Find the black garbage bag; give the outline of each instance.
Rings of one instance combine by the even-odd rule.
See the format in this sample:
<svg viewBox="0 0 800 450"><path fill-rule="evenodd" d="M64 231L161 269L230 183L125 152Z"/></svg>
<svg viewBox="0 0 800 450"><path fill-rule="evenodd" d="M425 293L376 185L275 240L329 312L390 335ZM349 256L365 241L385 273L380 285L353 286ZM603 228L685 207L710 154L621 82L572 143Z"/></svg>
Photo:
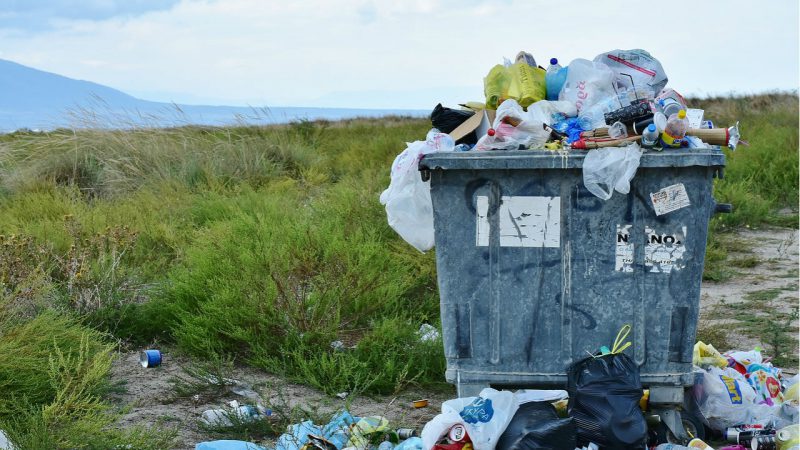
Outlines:
<svg viewBox="0 0 800 450"><path fill-rule="evenodd" d="M473 111L452 109L445 107L444 108L441 103L436 105L431 114L431 118L432 126L444 133L449 133L454 130L469 118L476 113ZM477 143L477 137L475 133L471 132L458 141L458 143L473 144Z"/></svg>
<svg viewBox="0 0 800 450"><path fill-rule="evenodd" d="M549 402L529 402L521 405L499 439L495 447L496 450L574 450L576 446L576 430L572 418L559 418L554 407Z"/></svg>
<svg viewBox="0 0 800 450"><path fill-rule="evenodd" d="M644 448L647 438L647 425L643 414L639 407L639 402L643 394L638 367L628 356L622 353L612 353L606 355L592 356L579 361L568 368L568 384L567 389L569 394L568 415L575 419L579 446L593 442L605 449L621 449Z"/></svg>

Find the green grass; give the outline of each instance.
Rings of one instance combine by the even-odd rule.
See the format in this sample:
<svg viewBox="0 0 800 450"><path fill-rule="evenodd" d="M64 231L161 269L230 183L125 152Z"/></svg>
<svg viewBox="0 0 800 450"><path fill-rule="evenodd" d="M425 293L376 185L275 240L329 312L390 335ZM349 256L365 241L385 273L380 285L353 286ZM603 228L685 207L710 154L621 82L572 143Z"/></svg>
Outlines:
<svg viewBox="0 0 800 450"><path fill-rule="evenodd" d="M0 346L22 352L22 382L0 363L0 382L6 401L0 399L0 426L27 448L84 448L65 432L86 436L92 442L130 443L133 448L167 448L152 432L140 436L109 431L117 413L104 399L111 346L115 340L134 346L155 342L174 344L178 351L212 361L233 361L269 370L329 392L390 393L414 383L428 387L443 383L444 361L441 341L422 342L416 332L422 323L440 324L434 252L423 255L406 244L389 228L378 195L388 185L390 164L407 142L422 138L430 126L426 119L394 119L299 123L269 127L142 129L124 131L62 130L45 133L17 133L0 136L0 316L4 323ZM742 226L797 225L798 184L797 95L769 95L734 99L692 100L717 124L731 124L737 119L750 146L729 152L725 179L714 182L716 200L734 204L734 214L717 216L711 222L705 279L721 281L758 263L748 252L748 244L734 239L728 231ZM35 329L36 339L25 345L9 331L30 333ZM50 367L51 362L61 368L50 375L32 368ZM346 345L339 351L330 346L337 339ZM58 373L76 382L51 379ZM199 386L184 386L186 393Z"/></svg>

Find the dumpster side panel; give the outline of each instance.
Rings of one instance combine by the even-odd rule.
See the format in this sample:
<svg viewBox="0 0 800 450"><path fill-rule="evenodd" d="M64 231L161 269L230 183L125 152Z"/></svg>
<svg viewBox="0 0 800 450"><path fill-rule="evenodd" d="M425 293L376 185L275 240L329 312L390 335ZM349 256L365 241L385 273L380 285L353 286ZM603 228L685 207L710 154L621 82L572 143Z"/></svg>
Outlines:
<svg viewBox="0 0 800 450"><path fill-rule="evenodd" d="M632 325L630 354L639 365L646 385L691 385L691 351L695 336L708 220L715 206L711 193L713 166L640 168L628 195L616 194L605 202L584 188L580 169L486 169L431 170L431 187L436 233L437 268L448 380L452 382L524 386L560 386L566 381L565 369L569 364L604 345L611 347L618 330L627 323ZM662 214L657 216L653 194Z"/></svg>

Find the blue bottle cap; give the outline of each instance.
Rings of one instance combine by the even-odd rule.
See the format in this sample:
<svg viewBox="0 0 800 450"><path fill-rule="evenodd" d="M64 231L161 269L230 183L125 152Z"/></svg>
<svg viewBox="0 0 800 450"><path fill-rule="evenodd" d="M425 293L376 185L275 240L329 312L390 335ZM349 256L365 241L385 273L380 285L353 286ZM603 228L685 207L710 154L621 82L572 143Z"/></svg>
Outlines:
<svg viewBox="0 0 800 450"><path fill-rule="evenodd" d="M550 60L550 64L553 65L559 64L558 63L558 62L557 58L551 58Z"/></svg>
<svg viewBox="0 0 800 450"><path fill-rule="evenodd" d="M657 130L655 124L649 124L647 128L648 131L653 132Z"/></svg>

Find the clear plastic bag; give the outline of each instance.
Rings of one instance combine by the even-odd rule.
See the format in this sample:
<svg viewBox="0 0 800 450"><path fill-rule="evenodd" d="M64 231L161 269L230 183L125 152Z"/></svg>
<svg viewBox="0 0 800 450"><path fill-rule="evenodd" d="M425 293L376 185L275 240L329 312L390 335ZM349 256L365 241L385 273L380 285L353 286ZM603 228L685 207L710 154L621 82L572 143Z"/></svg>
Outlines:
<svg viewBox="0 0 800 450"><path fill-rule="evenodd" d="M642 152L639 146L635 143L625 147L613 147L591 150L587 154L583 163L583 178L585 187L593 194L604 200L610 199L614 190L625 195L630 192L630 181L634 176L638 168Z"/></svg>
<svg viewBox="0 0 800 450"><path fill-rule="evenodd" d="M707 371L703 371L702 381L695 384L694 392L695 398L703 415L708 421L712 428L719 430L741 424L764 424L777 417L779 413L779 408L773 408L766 405L759 405L755 403L756 393L742 374L730 368L721 369L712 365Z"/></svg>
<svg viewBox="0 0 800 450"><path fill-rule="evenodd" d="M625 50L616 49L599 55L594 58L594 62L605 64L615 73L615 80L620 88L630 88L634 87L638 89L647 88L655 95L662 90L667 83L668 79L660 62L646 51L641 49Z"/></svg>
<svg viewBox="0 0 800 450"><path fill-rule="evenodd" d="M429 250L434 246L434 235L433 214L429 186L429 182L423 182L418 171L418 165L421 158L426 154L441 151L454 151L454 142L449 135L441 133L434 129L429 132L426 141L417 141L413 143L409 143L406 149L396 157L392 165L390 186L381 194L380 199L381 204L385 205L389 225L407 242L422 252Z"/></svg>
<svg viewBox="0 0 800 450"><path fill-rule="evenodd" d="M574 104L579 112L616 95L613 85L615 74L608 66L583 59L575 59L570 63L566 80L559 96L559 100L568 101Z"/></svg>

